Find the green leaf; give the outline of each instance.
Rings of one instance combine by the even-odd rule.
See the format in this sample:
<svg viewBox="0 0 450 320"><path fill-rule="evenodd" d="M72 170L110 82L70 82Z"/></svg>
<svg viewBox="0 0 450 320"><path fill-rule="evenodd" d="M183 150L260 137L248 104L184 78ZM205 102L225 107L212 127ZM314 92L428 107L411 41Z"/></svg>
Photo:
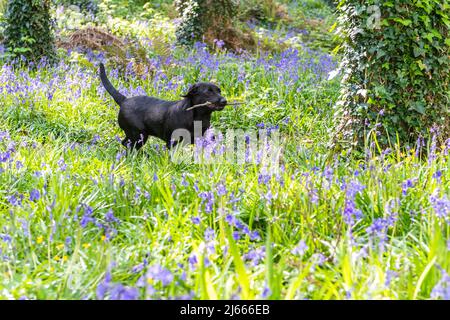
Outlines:
<svg viewBox="0 0 450 320"><path fill-rule="evenodd" d="M416 62L420 69L423 70L427 69L427 67L421 60L417 60Z"/></svg>
<svg viewBox="0 0 450 320"><path fill-rule="evenodd" d="M394 21L397 22L398 22L405 26L409 26L412 22L412 20L408 19L397 18L393 18Z"/></svg>
<svg viewBox="0 0 450 320"><path fill-rule="evenodd" d="M413 110L417 111L418 112L423 115L424 113L425 115L425 104L422 102L417 102L411 105Z"/></svg>

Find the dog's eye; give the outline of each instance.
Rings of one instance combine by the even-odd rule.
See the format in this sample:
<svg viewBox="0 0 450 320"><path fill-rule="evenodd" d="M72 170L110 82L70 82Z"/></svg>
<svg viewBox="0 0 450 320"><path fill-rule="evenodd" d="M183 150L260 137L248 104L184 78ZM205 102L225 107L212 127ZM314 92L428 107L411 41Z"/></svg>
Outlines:
<svg viewBox="0 0 450 320"><path fill-rule="evenodd" d="M213 89L212 88L208 88L208 92L212 93L213 91Z"/></svg>

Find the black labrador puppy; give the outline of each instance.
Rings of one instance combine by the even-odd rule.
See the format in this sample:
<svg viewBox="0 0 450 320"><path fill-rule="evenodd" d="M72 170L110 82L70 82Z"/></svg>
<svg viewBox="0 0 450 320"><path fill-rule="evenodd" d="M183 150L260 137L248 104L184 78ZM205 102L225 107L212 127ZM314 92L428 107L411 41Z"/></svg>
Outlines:
<svg viewBox="0 0 450 320"><path fill-rule="evenodd" d="M126 135L122 142L125 147L140 149L146 142L149 135L157 137L165 141L168 148L173 146L180 141L171 141L172 133L177 129L185 129L189 131L191 135L191 139L190 143L194 144L194 121L201 121L202 129L202 135L210 126L210 121L212 112L222 110L228 102L221 94L220 88L211 83L199 83L192 85L181 101L167 101L147 96L138 96L127 98L115 89L106 76L104 65L100 62L100 78L103 85L107 91L113 98L120 107L118 118L119 125ZM207 104L191 109L190 108L200 104Z"/></svg>

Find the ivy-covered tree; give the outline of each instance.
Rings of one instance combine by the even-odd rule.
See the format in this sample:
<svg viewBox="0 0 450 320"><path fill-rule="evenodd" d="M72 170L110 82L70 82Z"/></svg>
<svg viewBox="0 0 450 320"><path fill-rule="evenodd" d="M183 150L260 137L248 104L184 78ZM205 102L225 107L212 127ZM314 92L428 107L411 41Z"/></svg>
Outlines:
<svg viewBox="0 0 450 320"><path fill-rule="evenodd" d="M93 14L97 14L98 10L99 10L98 5L98 0L54 0L57 5L61 5L68 6L72 5L76 6L82 11L86 11Z"/></svg>
<svg viewBox="0 0 450 320"><path fill-rule="evenodd" d="M341 0L338 8L341 34L344 38L341 72L343 73L341 101L338 105L337 114L342 120L335 133L335 142L346 147L364 146L364 137L376 138L379 147L386 147L399 142L404 145L413 145L419 136L428 137L431 128L437 128L444 138L450 136L450 57L450 40L449 36L450 18L450 5L448 1L436 0L419 1L401 0Z"/></svg>
<svg viewBox="0 0 450 320"><path fill-rule="evenodd" d="M46 57L49 61L53 61L55 57L54 37L52 33L52 25L50 13L51 0L8 0L5 18L6 22L5 35L5 41L7 50L12 57L23 56L29 61L38 62L41 58Z"/></svg>
<svg viewBox="0 0 450 320"><path fill-rule="evenodd" d="M237 4L232 0L175 0L174 4L180 16L180 23L176 31L178 43L186 45L202 40L203 36L208 33L220 39L221 32L231 25L232 20L236 12Z"/></svg>

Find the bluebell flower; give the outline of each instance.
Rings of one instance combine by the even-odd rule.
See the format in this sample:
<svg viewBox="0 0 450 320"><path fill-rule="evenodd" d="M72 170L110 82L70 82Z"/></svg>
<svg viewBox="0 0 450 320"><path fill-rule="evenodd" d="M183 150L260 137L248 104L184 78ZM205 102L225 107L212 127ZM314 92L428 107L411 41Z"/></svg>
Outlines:
<svg viewBox="0 0 450 320"><path fill-rule="evenodd" d="M84 213L81 219L80 224L82 228L84 228L90 223L94 223L97 221L92 217L93 211L93 210L90 206L83 204L82 206L84 210Z"/></svg>
<svg viewBox="0 0 450 320"><path fill-rule="evenodd" d="M198 262L198 260L195 254L193 254L189 256L188 261L189 264L192 269L194 269Z"/></svg>
<svg viewBox="0 0 450 320"><path fill-rule="evenodd" d="M204 265L205 267L209 267L211 264L211 263L208 257L206 256L204 256L204 260L202 261L204 261Z"/></svg>
<svg viewBox="0 0 450 320"><path fill-rule="evenodd" d="M205 212L207 213L211 213L213 209L214 201L215 203L214 193L212 192L203 192L199 193L199 197L203 200L201 201L205 206Z"/></svg>
<svg viewBox="0 0 450 320"><path fill-rule="evenodd" d="M441 269L441 278L439 281L432 290L431 294L431 298L435 299L439 299L440 298L444 300L450 300L450 277L445 270Z"/></svg>
<svg viewBox="0 0 450 320"><path fill-rule="evenodd" d="M251 249L244 255L244 259L246 260L250 260L254 266L258 265L265 257L265 246L261 246L261 247L253 249Z"/></svg>
<svg viewBox="0 0 450 320"><path fill-rule="evenodd" d="M414 187L414 183L411 179L407 179L406 181L402 183L402 195L406 197L407 191L409 188L413 188Z"/></svg>
<svg viewBox="0 0 450 320"><path fill-rule="evenodd" d="M35 201L39 200L40 196L40 194L39 190L35 189L32 189L30 192L29 200L31 201Z"/></svg>
<svg viewBox="0 0 450 320"><path fill-rule="evenodd" d="M105 214L105 218L106 222L111 223L116 222L114 223L119 223L120 221L119 219L115 217L112 209L111 209Z"/></svg>
<svg viewBox="0 0 450 320"><path fill-rule="evenodd" d="M174 277L170 271L164 268L159 265L154 265L148 269L148 271L147 276L151 278L156 281L160 281L164 287L168 285L172 282Z"/></svg>
<svg viewBox="0 0 450 320"><path fill-rule="evenodd" d="M300 256L305 255L303 254L307 251L308 247L305 242L304 240L301 240L296 247L294 247L291 251L292 254Z"/></svg>
<svg viewBox="0 0 450 320"><path fill-rule="evenodd" d="M449 216L450 212L450 201L445 194L442 198L440 198L435 194L434 194L429 197L429 200L434 211L436 215L440 218L446 218Z"/></svg>
<svg viewBox="0 0 450 320"><path fill-rule="evenodd" d="M114 284L110 290L111 300L137 300L139 296L139 292L136 288L130 287L126 287L120 284Z"/></svg>
<svg viewBox="0 0 450 320"><path fill-rule="evenodd" d="M441 170L437 170L433 175L432 177L437 180L440 181L442 177L442 172Z"/></svg>
<svg viewBox="0 0 450 320"><path fill-rule="evenodd" d="M21 206L23 197L23 195L21 194L18 195L17 193L13 195L11 195L8 197L8 201L11 205L16 206Z"/></svg>
<svg viewBox="0 0 450 320"><path fill-rule="evenodd" d="M250 233L250 239L253 241L259 241L261 238L258 232L259 231L254 231Z"/></svg>
<svg viewBox="0 0 450 320"><path fill-rule="evenodd" d="M390 285L393 279L398 277L398 273L394 271L390 270L388 270L386 271L385 282L385 287L390 287Z"/></svg>
<svg viewBox="0 0 450 320"><path fill-rule="evenodd" d="M24 165L23 164L21 161L16 161L16 169L18 170L22 168L23 168Z"/></svg>
<svg viewBox="0 0 450 320"><path fill-rule="evenodd" d="M262 291L261 296L261 298L265 299L269 297L272 293L272 292L269 287L265 284Z"/></svg>
<svg viewBox="0 0 450 320"><path fill-rule="evenodd" d="M63 158L60 158L57 163L61 171L66 171L67 167L67 165L64 160Z"/></svg>
<svg viewBox="0 0 450 320"><path fill-rule="evenodd" d="M211 228L209 227L205 230L204 235L205 241L210 241L214 240L215 236L215 231Z"/></svg>
<svg viewBox="0 0 450 320"><path fill-rule="evenodd" d="M12 239L10 235L6 234L0 234L0 239L2 239L2 241L7 242L11 242Z"/></svg>
<svg viewBox="0 0 450 320"><path fill-rule="evenodd" d="M265 174L259 174L258 177L258 184L263 185L267 185L269 182L271 178L271 175Z"/></svg>
<svg viewBox="0 0 450 320"><path fill-rule="evenodd" d="M185 187L186 187L190 184L186 181L186 176L183 172L182 177L181 185Z"/></svg>
<svg viewBox="0 0 450 320"><path fill-rule="evenodd" d="M227 194L227 191L224 184L222 183L220 183L217 187L217 195L219 196L223 196Z"/></svg>
<svg viewBox="0 0 450 320"><path fill-rule="evenodd" d="M137 265L132 267L132 272L135 273L139 273L143 270L145 266L144 263L140 263Z"/></svg>
<svg viewBox="0 0 450 320"><path fill-rule="evenodd" d="M225 220L230 226L234 226L235 224L236 218L231 214L227 214L225 218Z"/></svg>
<svg viewBox="0 0 450 320"><path fill-rule="evenodd" d="M195 216L191 218L192 223L195 225L199 225L201 221L201 218L199 216Z"/></svg>

